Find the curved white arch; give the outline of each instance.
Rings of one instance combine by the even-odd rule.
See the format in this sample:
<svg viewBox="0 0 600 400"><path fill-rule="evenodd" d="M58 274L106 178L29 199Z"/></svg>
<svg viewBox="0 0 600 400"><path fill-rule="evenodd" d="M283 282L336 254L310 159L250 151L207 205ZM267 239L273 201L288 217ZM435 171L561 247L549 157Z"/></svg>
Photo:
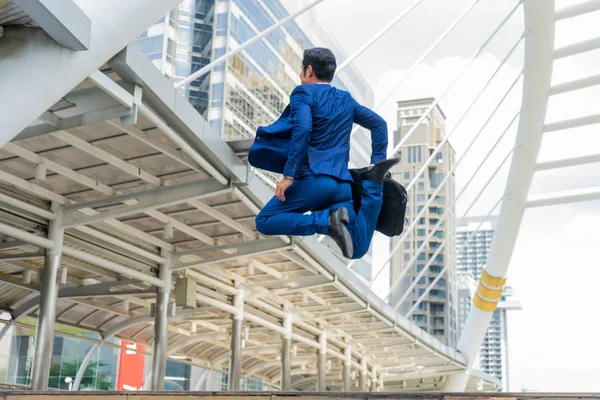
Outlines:
<svg viewBox="0 0 600 400"><path fill-rule="evenodd" d="M495 292L501 291L522 220L542 138L551 80L553 63L555 16L554 0L526 0L523 2L526 33L522 104L515 148L506 187L505 198L502 204L497 227L484 273L497 282L493 287ZM498 300L490 301L489 296L482 296L479 289L475 297L476 301L469 314L457 348L467 360L467 370L461 373L451 376L446 385L446 391L464 391L473 365Z"/></svg>

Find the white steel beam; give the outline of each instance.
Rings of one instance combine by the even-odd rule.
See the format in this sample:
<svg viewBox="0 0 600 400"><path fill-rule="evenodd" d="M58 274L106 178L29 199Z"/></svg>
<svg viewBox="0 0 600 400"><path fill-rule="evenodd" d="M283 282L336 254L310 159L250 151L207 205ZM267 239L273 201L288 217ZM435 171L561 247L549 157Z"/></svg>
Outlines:
<svg viewBox="0 0 600 400"><path fill-rule="evenodd" d="M164 286L164 281L156 277L131 268L120 265L114 262L68 246L64 246L62 253L73 258L99 266L113 272L139 280L160 288Z"/></svg>
<svg viewBox="0 0 600 400"><path fill-rule="evenodd" d="M14 0L19 6L30 17L51 37L61 46L74 51L84 51L90 49L90 40L92 25L90 18L81 10L75 1L71 0Z"/></svg>
<svg viewBox="0 0 600 400"><path fill-rule="evenodd" d="M26 192L40 197L46 200L52 201L56 202L60 204L67 204L67 199L63 196L33 183L20 178L0 169L0 180L9 184Z"/></svg>
<svg viewBox="0 0 600 400"><path fill-rule="evenodd" d="M199 200L193 200L188 202L188 203L204 213L217 219L226 225L234 229L248 237L254 239L256 239L258 236L257 232L236 221L222 212L217 210L210 206Z"/></svg>
<svg viewBox="0 0 600 400"><path fill-rule="evenodd" d="M47 158L41 156L35 153L13 143L7 143L3 148L11 153L37 165L41 165L55 172L87 187L101 192L110 196L116 195L116 190L98 181L88 177Z"/></svg>
<svg viewBox="0 0 600 400"><path fill-rule="evenodd" d="M53 123L44 122L41 117L34 121L26 128L17 135L12 141L17 141L42 135L53 132L75 128L81 126L89 125L106 120L123 117L131 112L129 108L120 104L115 99L98 87L92 87L70 92L65 96L50 109L59 108L52 113L48 112L44 114L51 114Z"/></svg>
<svg viewBox="0 0 600 400"><path fill-rule="evenodd" d="M555 14L555 20L559 21L564 19L576 17L582 15L600 10L600 0L588 0L581 3L559 9Z"/></svg>
<svg viewBox="0 0 600 400"><path fill-rule="evenodd" d="M186 224L180 221L170 217L163 213L155 209L150 210L146 210L145 213L150 216L166 224L171 224L176 229L190 236L211 246L216 245L216 240L210 236L190 227Z"/></svg>
<svg viewBox="0 0 600 400"><path fill-rule="evenodd" d="M144 290L129 291L113 291L110 289L121 286L139 283L137 280L127 280L123 281L106 282L98 284L62 288L58 290L57 298L83 298L137 294L145 294L155 292L155 290L149 292ZM11 313L14 320L18 320L32 311L39 307L40 299L40 295L37 295L26 302L22 304Z"/></svg>
<svg viewBox="0 0 600 400"><path fill-rule="evenodd" d="M193 268L199 268L216 263L255 256L266 254L290 248L290 245L285 243L278 238L272 238L253 241L239 243L235 246L236 253L220 255L212 257L208 257L199 261L193 261L185 263L178 262L174 262L172 268L174 270Z"/></svg>
<svg viewBox="0 0 600 400"><path fill-rule="evenodd" d="M54 243L52 240L36 235L14 227L0 222L0 233L16 239L24 241L46 249L50 249L54 248Z"/></svg>
<svg viewBox="0 0 600 400"><path fill-rule="evenodd" d="M6 93L13 93L13 96L1 96L0 101L2 132L0 136L0 146L4 145L46 111L61 98L137 37L145 29L177 6L182 0L106 0L101 2L78 1L78 5L91 22L91 30L90 41L93 45L88 51L74 52L59 46L43 30L34 28L6 28L0 46L0 53L8 55L0 59L0 85Z"/></svg>
<svg viewBox="0 0 600 400"><path fill-rule="evenodd" d="M600 123L600 114L595 114L557 122L551 123L544 125L543 130L545 133L554 131L563 130L585 126L596 124Z"/></svg>
<svg viewBox="0 0 600 400"><path fill-rule="evenodd" d="M17 199L7 195L0 193L0 202L17 208L21 210L29 212L37 216L47 219L51 221L56 219L56 214L49 210L43 209L26 202Z"/></svg>
<svg viewBox="0 0 600 400"><path fill-rule="evenodd" d="M178 189L190 190L189 186L198 183L190 183L166 188L162 188L147 192L132 194L123 194L100 182L94 180L59 164L20 147L12 143L8 143L5 147L10 152L37 164L46 166L58 173L90 188L113 197L78 206L72 205L66 209L65 218L65 227L75 227L82 224L100 221L141 211L163 222L177 225L178 229L213 246L215 240L204 234L156 210L148 210L153 201L147 197L158 196L154 201L162 201L167 203L156 203L155 205L167 206L174 198L177 205L182 199L183 192L179 192ZM121 200L125 205L116 210L112 210L106 213L100 213L92 209L92 207L98 208L118 204ZM201 195L219 194L232 189L226 187L222 188L219 183L213 182L214 188L224 190ZM78 210L87 216L79 219L74 218L73 212L68 212ZM58 201L51 192L41 188L36 189L46 191L41 194L48 193L51 199ZM197 199L196 192L197 188L192 187L191 199ZM59 203L66 203L66 199L56 195L61 198ZM31 183L23 182L24 185L34 188ZM139 197L145 197L146 201L139 201ZM210 184L211 180L201 182ZM118 221L108 221L114 224ZM107 213L113 216L108 218ZM203 193L202 189L197 193ZM135 204L131 204L132 200Z"/></svg>
<svg viewBox="0 0 600 400"><path fill-rule="evenodd" d="M568 57L578 55L587 52L595 50L600 48L600 37L591 39L580 42L577 42L570 45L565 46L555 50L553 57L555 60Z"/></svg>
<svg viewBox="0 0 600 400"><path fill-rule="evenodd" d="M79 226L74 228L75 229L94 238L98 239L116 246L132 253L140 256L163 265L166 261L165 258L151 252L130 244L122 240L92 228L84 226Z"/></svg>
<svg viewBox="0 0 600 400"><path fill-rule="evenodd" d="M56 172L77 182L85 185L95 190L107 195L120 194L119 192L106 185L63 166L62 165L13 144L9 143L4 148L36 164L43 164ZM0 179L43 198L63 204L68 203L68 199L64 197L34 184L0 171ZM172 250L172 245L118 221L114 220L106 220L105 222L118 230L126 232L135 236L142 237L147 241L159 247ZM6 196L1 196L0 201L4 200L6 203L46 218L53 219L52 214L44 211L35 207ZM99 213L89 208L79 208L80 212L89 217ZM138 201L134 197L141 195L138 194L133 197L118 197L126 202L132 200ZM115 204L113 200L105 200L107 205ZM72 218L67 209L67 219ZM72 203L69 207L77 208ZM106 204L101 201L98 205Z"/></svg>
<svg viewBox="0 0 600 400"><path fill-rule="evenodd" d="M98 70L96 70L90 74L88 78L91 80L99 87L120 103L122 105L128 108L132 108L134 104L134 99L132 95L102 72Z"/></svg>
<svg viewBox="0 0 600 400"><path fill-rule="evenodd" d="M171 186L162 187L143 192L123 194L85 203L79 203L65 206L64 227L71 227L90 224L108 219L118 218L133 214L184 203L192 200L230 192L232 188L224 186L212 178ZM82 209L95 209L111 206L116 206L107 211L81 217L77 217L73 214ZM174 219L166 216L170 220Z"/></svg>
<svg viewBox="0 0 600 400"><path fill-rule="evenodd" d="M129 163L114 155L80 138L65 131L53 132L53 136L90 155L119 169L139 179L158 187L163 186L164 184L163 180L145 171L134 165Z"/></svg>
<svg viewBox="0 0 600 400"><path fill-rule="evenodd" d="M280 280L282 280L286 279L286 275L285 274L280 272L275 269L256 260L253 260L249 263L257 269L262 271L267 274L271 275L271 276Z"/></svg>
<svg viewBox="0 0 600 400"><path fill-rule="evenodd" d="M498 224L491 247L485 271L491 278L501 282L505 276L514 248L523 216L538 154L542 139L552 73L555 23L554 18L554 0L529 0L524 2L525 28L528 33L525 39L525 61L522 108L514 153L507 182L506 192L510 194L502 203ZM470 371L474 364L493 312L493 303L491 307L476 306L471 308L458 344L457 349L467 360L467 367L464 372L450 377L444 390L455 392L465 390L469 377Z"/></svg>
<svg viewBox="0 0 600 400"><path fill-rule="evenodd" d="M536 165L535 170L538 171L542 171L561 168L577 166L596 163L600 163L600 154L595 154L591 155L569 158L556 160L543 162Z"/></svg>
<svg viewBox="0 0 600 400"><path fill-rule="evenodd" d="M324 0L314 0L313 2L301 8L301 9L281 20L275 24L264 30L247 41L208 64L196 72L184 79L174 84L176 88L182 87L197 79L203 75L209 72L214 68L240 52L252 44L257 42L294 19L312 8Z"/></svg>
<svg viewBox="0 0 600 400"><path fill-rule="evenodd" d="M600 199L600 187L594 187L574 190L548 193L528 199L526 206L528 208L532 208L556 205L567 204L579 202L591 201Z"/></svg>
<svg viewBox="0 0 600 400"><path fill-rule="evenodd" d="M206 173L202 166L199 164L187 154L180 150L170 146L163 142L153 137L147 132L140 129L133 125L126 127L124 127L113 121L107 119L106 123L133 137L167 156L173 160L197 172Z"/></svg>
<svg viewBox="0 0 600 400"><path fill-rule="evenodd" d="M114 101L115 106L107 107L98 107L97 109L84 112L71 116L63 118L59 118L55 125L50 124L40 118L41 123L35 123L27 127L10 141L19 141L25 139L39 136L59 131L66 130L82 126L85 126L112 119L125 117L130 114L130 110Z"/></svg>
<svg viewBox="0 0 600 400"><path fill-rule="evenodd" d="M214 178L223 185L229 184L229 180L222 174L211 164L201 156L179 135L161 119L148 107L142 103L138 105L140 114L141 113L153 123L155 124L157 128L178 146Z"/></svg>
<svg viewBox="0 0 600 400"><path fill-rule="evenodd" d="M600 74L591 76L567 82L553 86L550 89L549 95L555 95L569 92L590 87L597 85L600 85Z"/></svg>

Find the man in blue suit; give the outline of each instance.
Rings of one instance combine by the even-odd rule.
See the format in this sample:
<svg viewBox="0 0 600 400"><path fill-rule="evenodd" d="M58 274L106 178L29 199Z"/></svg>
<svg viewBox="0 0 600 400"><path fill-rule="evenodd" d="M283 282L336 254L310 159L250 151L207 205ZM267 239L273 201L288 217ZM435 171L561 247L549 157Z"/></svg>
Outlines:
<svg viewBox="0 0 600 400"><path fill-rule="evenodd" d="M293 90L289 105L278 120L268 127L259 127L256 139L249 152L249 162L256 167L283 174L284 178L277 184L275 195L256 217L256 229L264 235L287 235L308 236L316 233L328 235L339 245L345 257L355 259L360 258L368 251L382 204L382 179L398 159L385 160L388 143L387 124L381 117L369 109L358 104L348 92L337 89L330 85L337 67L335 57L329 49L313 48L304 52L300 77L302 84ZM351 132L354 122L370 130L372 137L371 166L361 170L363 189L360 209L355 213L350 185L354 182L348 168Z"/></svg>

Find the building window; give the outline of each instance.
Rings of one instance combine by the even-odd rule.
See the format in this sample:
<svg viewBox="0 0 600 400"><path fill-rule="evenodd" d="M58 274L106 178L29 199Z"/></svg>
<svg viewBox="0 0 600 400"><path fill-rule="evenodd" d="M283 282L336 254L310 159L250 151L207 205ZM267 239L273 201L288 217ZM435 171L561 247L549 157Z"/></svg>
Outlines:
<svg viewBox="0 0 600 400"><path fill-rule="evenodd" d="M407 150L408 155L407 160L408 163L421 163L422 161L422 147L420 146L411 146L407 148Z"/></svg>
<svg viewBox="0 0 600 400"><path fill-rule="evenodd" d="M419 191L423 191L425 188L424 182L418 182L418 189Z"/></svg>
<svg viewBox="0 0 600 400"><path fill-rule="evenodd" d="M425 229L418 229L417 232L417 236L425 236Z"/></svg>
<svg viewBox="0 0 600 400"><path fill-rule="evenodd" d="M437 189L443 180L444 178L444 174L440 172L434 172L430 174L431 189Z"/></svg>
<svg viewBox="0 0 600 400"><path fill-rule="evenodd" d="M407 171L405 172L404 173L404 179L406 180L410 179L410 173L411 172Z"/></svg>
<svg viewBox="0 0 600 400"><path fill-rule="evenodd" d="M217 14L217 25L216 36L219 37L224 36L226 35L227 27L227 13Z"/></svg>

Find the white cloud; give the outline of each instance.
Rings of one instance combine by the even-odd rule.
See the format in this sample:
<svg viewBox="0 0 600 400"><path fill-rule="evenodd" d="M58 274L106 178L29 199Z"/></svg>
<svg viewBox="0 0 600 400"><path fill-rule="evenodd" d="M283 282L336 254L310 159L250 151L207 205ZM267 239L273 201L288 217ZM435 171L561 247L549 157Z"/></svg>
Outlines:
<svg viewBox="0 0 600 400"><path fill-rule="evenodd" d="M509 318L509 340L511 364L511 390L519 390L524 387L531 389L554 392L599 392L600 386L597 377L600 372L595 355L599 323L595 317L595 305L597 301L597 283L600 279L600 271L591 251L598 246L597 226L600 222L600 213L578 207L557 206L538 210L531 210L526 213L510 267L507 283L515 288L516 298L522 301L525 310L511 312Z"/></svg>

